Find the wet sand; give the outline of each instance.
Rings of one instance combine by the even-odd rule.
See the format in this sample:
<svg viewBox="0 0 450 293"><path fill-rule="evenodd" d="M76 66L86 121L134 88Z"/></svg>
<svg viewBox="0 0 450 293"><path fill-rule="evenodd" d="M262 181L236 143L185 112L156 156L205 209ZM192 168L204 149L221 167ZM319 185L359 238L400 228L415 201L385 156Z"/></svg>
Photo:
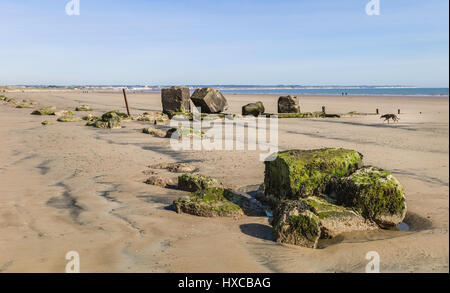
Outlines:
<svg viewBox="0 0 450 293"><path fill-rule="evenodd" d="M267 217L205 218L177 214L168 207L173 200L188 193L143 184L147 176L142 173L151 164L173 162L190 163L198 168L200 173L218 178L235 190L254 191L264 178L264 164L258 160L259 152L252 151L172 151L169 140L139 133L149 122L124 122L125 129L104 130L84 126L84 122L58 124L55 117L30 115L32 109L16 109L0 104L0 272L65 272L65 254L72 249L80 253L81 272L364 272L367 252L378 251L381 272L449 272L449 98L410 97L299 96L302 111L320 111L323 104L331 114L352 112L373 113L378 107L381 114L401 112L399 124L383 124L377 115L358 115L353 117L317 119L284 119L279 121L279 150L341 147L354 149L364 154L365 163L393 171L406 190L408 213L405 221L410 227L410 231L382 231L347 235L331 243L321 243L321 249L314 250L277 244L273 240ZM95 115L114 109L124 110L122 95L118 93L38 92L5 93L9 97L34 99L42 106L54 105L59 109L73 109L80 104L93 105ZM277 97L272 95L226 95L230 105L229 113L239 113L243 104L262 100L268 112L276 112ZM128 93L132 114L161 110L159 94L138 94ZM157 169L159 175L176 178L176 174ZM51 126L41 126L43 120L55 121Z"/></svg>

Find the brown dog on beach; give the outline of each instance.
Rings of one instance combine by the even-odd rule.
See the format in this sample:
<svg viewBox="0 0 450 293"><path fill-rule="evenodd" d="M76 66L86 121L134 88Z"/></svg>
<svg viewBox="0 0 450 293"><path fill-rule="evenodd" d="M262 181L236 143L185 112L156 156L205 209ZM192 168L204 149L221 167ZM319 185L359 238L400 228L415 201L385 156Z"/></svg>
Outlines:
<svg viewBox="0 0 450 293"><path fill-rule="evenodd" d="M389 121L391 118L394 122L398 122L400 120L397 115L393 114L385 114L380 117L380 119L384 118L385 120L383 122L387 121L389 125Z"/></svg>

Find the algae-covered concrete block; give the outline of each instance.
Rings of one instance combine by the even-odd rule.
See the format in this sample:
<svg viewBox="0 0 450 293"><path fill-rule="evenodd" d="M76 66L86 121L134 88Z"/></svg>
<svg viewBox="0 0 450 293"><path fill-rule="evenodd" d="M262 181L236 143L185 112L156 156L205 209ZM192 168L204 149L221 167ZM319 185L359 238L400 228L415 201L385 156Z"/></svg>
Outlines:
<svg viewBox="0 0 450 293"><path fill-rule="evenodd" d="M351 175L345 178L341 178L333 181L330 188L333 191L332 196L336 198L337 203L346 206L351 207L356 210L365 218L375 221L380 227L384 228L396 226L402 222L407 212L405 193L403 188L400 183L390 172L374 167L367 166L358 170Z"/></svg>
<svg viewBox="0 0 450 293"><path fill-rule="evenodd" d="M309 210L310 207L303 201L291 200L284 200L279 203L274 211L272 223L274 236L275 240L280 243L286 243L311 248L316 248L321 235L321 231L318 216Z"/></svg>
<svg viewBox="0 0 450 293"><path fill-rule="evenodd" d="M319 221L319 225L321 229L321 239L334 238L343 233L359 231L365 231L378 229L378 226L373 222L366 219L351 209L332 203L332 200L326 197L310 197L302 199L309 207L309 208L314 214L318 216Z"/></svg>
<svg viewBox="0 0 450 293"><path fill-rule="evenodd" d="M298 103L298 98L295 96L287 95L289 96L283 96L279 97L278 102L278 113L300 113L300 107Z"/></svg>
<svg viewBox="0 0 450 293"><path fill-rule="evenodd" d="M378 226L373 222L364 218L353 210L345 207L336 205L323 197L308 197L308 198L297 200L283 200L279 202L274 209L274 214L272 222L274 235L277 242L292 244L316 249L319 239L330 239L344 233L359 231L365 231L378 229Z"/></svg>
<svg viewBox="0 0 450 293"><path fill-rule="evenodd" d="M329 148L327 149L303 150L292 150L279 152L275 160L265 162L265 191L266 195L280 199L297 199L322 194L325 190L329 181L334 177L344 177L349 175L362 166L362 155L354 150Z"/></svg>
<svg viewBox="0 0 450 293"><path fill-rule="evenodd" d="M265 108L262 102L258 101L259 102L248 104L242 107L242 114L243 116L248 115L252 115L257 117L265 112Z"/></svg>
<svg viewBox="0 0 450 293"><path fill-rule="evenodd" d="M54 106L50 106L46 107L36 110L31 113L33 115L55 115L56 107Z"/></svg>
<svg viewBox="0 0 450 293"><path fill-rule="evenodd" d="M207 217L226 217L239 216L244 214L243 211L239 205L231 201L227 197L230 191L220 188L209 188L195 192L188 196L182 197L174 201L175 208L178 213L186 213L198 216Z"/></svg>
<svg viewBox="0 0 450 293"><path fill-rule="evenodd" d="M87 118L89 122L87 122L86 126L93 126L99 128L107 128L112 129L117 128L121 128L121 121L124 119L130 119L130 117L126 114L116 110L115 111L111 111L104 114L103 114L101 118L95 117L85 117Z"/></svg>
<svg viewBox="0 0 450 293"><path fill-rule="evenodd" d="M198 174L193 174L187 173L180 176L179 175L178 182L178 188L182 190L194 192L195 191L211 188L217 187L221 187L222 183L216 179L215 179L211 177Z"/></svg>
<svg viewBox="0 0 450 293"><path fill-rule="evenodd" d="M180 112L190 112L190 92L189 88L182 86L174 86L167 89L162 89L161 94L162 105L163 109L163 113Z"/></svg>
<svg viewBox="0 0 450 293"><path fill-rule="evenodd" d="M114 111L110 111L102 115L102 120L106 121L111 118L115 118L117 116L122 120L131 120L131 117L127 115L128 114L122 112L118 110L112 110Z"/></svg>
<svg viewBox="0 0 450 293"><path fill-rule="evenodd" d="M223 94L219 91L212 88L203 88L199 89L196 89L190 98L196 107L200 107L202 113L219 113L225 111L228 107L228 103L226 99Z"/></svg>

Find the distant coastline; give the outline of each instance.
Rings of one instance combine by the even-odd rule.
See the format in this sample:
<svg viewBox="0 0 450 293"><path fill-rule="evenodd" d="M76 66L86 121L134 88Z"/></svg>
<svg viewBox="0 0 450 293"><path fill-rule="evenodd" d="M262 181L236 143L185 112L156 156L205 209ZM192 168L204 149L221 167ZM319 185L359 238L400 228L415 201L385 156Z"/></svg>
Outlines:
<svg viewBox="0 0 450 293"><path fill-rule="evenodd" d="M428 88L405 86L400 85L396 86L340 86L336 85L328 86L312 86L290 85L186 85L193 91L197 88L208 87L212 87L228 94L264 94L295 95L324 95L337 96L341 95L374 96L422 96L445 97L449 97L449 88ZM158 92L163 88L171 87L168 85L155 85L151 86L139 85L84 85L80 86L76 85L66 86L40 85L30 85L22 86L18 85L14 86L3 87L3 89L12 90L52 89L67 90L118 91L125 87L130 91L146 93Z"/></svg>

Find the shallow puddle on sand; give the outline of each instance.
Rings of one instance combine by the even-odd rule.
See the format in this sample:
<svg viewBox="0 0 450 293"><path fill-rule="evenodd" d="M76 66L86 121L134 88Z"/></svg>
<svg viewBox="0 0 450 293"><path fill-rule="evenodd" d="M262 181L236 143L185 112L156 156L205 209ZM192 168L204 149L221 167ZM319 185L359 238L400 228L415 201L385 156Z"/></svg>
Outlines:
<svg viewBox="0 0 450 293"><path fill-rule="evenodd" d="M332 239L323 239L319 240L318 248L321 249L328 247L334 244L343 243L360 243L374 241L390 239L400 237L410 234L414 232L401 231L396 228L389 230L383 230L383 229L368 231L360 231L356 232L344 233Z"/></svg>
<svg viewBox="0 0 450 293"><path fill-rule="evenodd" d="M404 222L401 223L395 228L399 230L399 231L403 231L403 232L411 230L410 229L410 228L408 224Z"/></svg>

